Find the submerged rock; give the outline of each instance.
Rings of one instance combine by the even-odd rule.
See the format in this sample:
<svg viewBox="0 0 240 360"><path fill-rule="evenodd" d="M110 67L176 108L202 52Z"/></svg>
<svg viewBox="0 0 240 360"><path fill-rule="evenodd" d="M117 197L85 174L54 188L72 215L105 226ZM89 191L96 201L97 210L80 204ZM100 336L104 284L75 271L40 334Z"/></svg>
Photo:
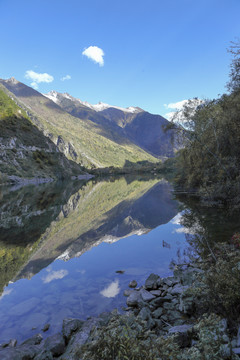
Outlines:
<svg viewBox="0 0 240 360"><path fill-rule="evenodd" d="M136 288L137 286L137 281L136 280L132 280L129 284L128 286L131 288Z"/></svg>

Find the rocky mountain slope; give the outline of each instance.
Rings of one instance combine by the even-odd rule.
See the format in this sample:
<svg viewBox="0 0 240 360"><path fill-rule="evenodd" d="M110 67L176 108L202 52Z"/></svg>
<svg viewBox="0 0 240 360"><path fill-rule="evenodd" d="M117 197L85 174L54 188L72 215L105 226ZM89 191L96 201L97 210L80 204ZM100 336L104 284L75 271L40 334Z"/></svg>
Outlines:
<svg viewBox="0 0 240 360"><path fill-rule="evenodd" d="M38 92L13 78L6 80L0 80L0 83L7 94L12 97L17 104L27 111L28 115L40 131L51 140L66 157L86 167L100 167L111 166L120 167L124 166L126 160L135 163L139 161L157 162L157 159L133 143L119 132L114 125L109 122L109 126L102 126L101 122L93 121L91 117L82 118L76 117L71 115L54 102Z"/></svg>
<svg viewBox="0 0 240 360"><path fill-rule="evenodd" d="M137 107L123 108L102 103L92 105L75 98L66 93L62 94L55 91L52 91L45 95L70 114L81 119L88 119L96 123L106 130L113 130L149 153L156 157L170 157L174 155L175 148L172 142L172 131L164 132L164 127L169 124L168 120L159 115L154 115L147 112L142 109Z"/></svg>
<svg viewBox="0 0 240 360"><path fill-rule="evenodd" d="M19 108L16 104L2 89L1 83L0 86L0 184L10 181L15 182L21 182L27 179L32 179L33 181L42 182L49 181L54 179L75 176L83 173L81 167L74 162L69 160L58 150L57 146L36 127L23 109Z"/></svg>

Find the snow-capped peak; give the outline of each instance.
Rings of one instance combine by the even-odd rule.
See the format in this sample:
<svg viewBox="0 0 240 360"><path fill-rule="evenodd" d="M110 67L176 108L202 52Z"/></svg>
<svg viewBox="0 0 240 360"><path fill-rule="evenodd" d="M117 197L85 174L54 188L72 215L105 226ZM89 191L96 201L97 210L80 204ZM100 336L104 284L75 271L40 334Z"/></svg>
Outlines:
<svg viewBox="0 0 240 360"><path fill-rule="evenodd" d="M73 101L77 101L81 104L89 108L98 112L102 111L106 109L113 108L129 113L135 113L142 112L143 110L137 107L131 107L125 108L117 106L106 104L108 103L98 102L100 103L94 105L87 102L88 101L83 101L79 99L73 97L67 93L59 93L55 91L50 91L48 94L42 94L59 105L62 96L63 97Z"/></svg>
<svg viewBox="0 0 240 360"><path fill-rule="evenodd" d="M44 94L43 95L51 100L56 103L58 103L58 92L51 90L53 91L48 92L50 93Z"/></svg>
<svg viewBox="0 0 240 360"><path fill-rule="evenodd" d="M100 102L97 104L93 105L87 102L84 102L79 99L76 99L84 105L98 112L110 108L114 108L123 111L123 112L134 113L143 111L142 109L135 107L131 107L125 108L117 106L107 104L107 103Z"/></svg>

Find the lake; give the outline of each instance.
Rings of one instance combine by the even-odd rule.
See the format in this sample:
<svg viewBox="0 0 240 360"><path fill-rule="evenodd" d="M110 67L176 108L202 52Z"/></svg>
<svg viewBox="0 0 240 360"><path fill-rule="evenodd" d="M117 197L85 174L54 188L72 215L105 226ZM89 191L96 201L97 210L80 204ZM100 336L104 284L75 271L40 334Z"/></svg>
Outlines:
<svg viewBox="0 0 240 360"><path fill-rule="evenodd" d="M171 186L165 179L129 176L102 180L91 180L87 182L73 182L44 184L39 186L13 187L0 187L0 295L0 343L15 338L20 342L40 331L46 323L51 323L50 329L42 336L48 336L60 330L63 318L70 317L87 318L115 308L121 309L127 305L123 292L134 278L141 286L151 272L164 276L171 275L174 264L187 262L193 251L203 253L207 247L197 246L193 236L197 233L203 245L206 233L210 242L216 238L220 241L239 230L239 214L227 214L221 209L201 209L195 201L176 200Z"/></svg>

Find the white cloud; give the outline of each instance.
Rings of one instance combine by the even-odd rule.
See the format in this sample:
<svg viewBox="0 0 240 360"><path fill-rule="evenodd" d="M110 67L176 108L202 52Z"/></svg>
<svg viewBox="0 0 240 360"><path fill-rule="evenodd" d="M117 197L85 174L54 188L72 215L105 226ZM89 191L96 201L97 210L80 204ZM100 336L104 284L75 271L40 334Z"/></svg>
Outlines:
<svg viewBox="0 0 240 360"><path fill-rule="evenodd" d="M71 78L71 76L69 75L67 75L65 76L60 79L61 81L70 80Z"/></svg>
<svg viewBox="0 0 240 360"><path fill-rule="evenodd" d="M57 279L61 279L65 277L67 274L68 276L68 271L66 270L59 270L57 271L48 271L48 272L47 276L46 276L42 278L43 282L44 283L48 283L52 281Z"/></svg>
<svg viewBox="0 0 240 360"><path fill-rule="evenodd" d="M5 296L10 295L10 293L14 290L12 289L7 289L5 288L0 298L0 300Z"/></svg>
<svg viewBox="0 0 240 360"><path fill-rule="evenodd" d="M82 52L82 55L86 56L90 59L97 63L101 66L105 65L104 64L104 61L103 56L105 55L103 50L100 48L96 46L91 46L87 48Z"/></svg>
<svg viewBox="0 0 240 360"><path fill-rule="evenodd" d="M105 297L110 298L114 297L118 295L120 291L119 285L119 281L117 280L114 281L107 287L103 289L103 290L99 293Z"/></svg>
<svg viewBox="0 0 240 360"><path fill-rule="evenodd" d="M35 88L36 89L38 89L38 84L41 83L50 83L54 80L53 76L50 75L46 73L37 73L32 70L27 70L25 74L25 78L32 80L31 86Z"/></svg>

